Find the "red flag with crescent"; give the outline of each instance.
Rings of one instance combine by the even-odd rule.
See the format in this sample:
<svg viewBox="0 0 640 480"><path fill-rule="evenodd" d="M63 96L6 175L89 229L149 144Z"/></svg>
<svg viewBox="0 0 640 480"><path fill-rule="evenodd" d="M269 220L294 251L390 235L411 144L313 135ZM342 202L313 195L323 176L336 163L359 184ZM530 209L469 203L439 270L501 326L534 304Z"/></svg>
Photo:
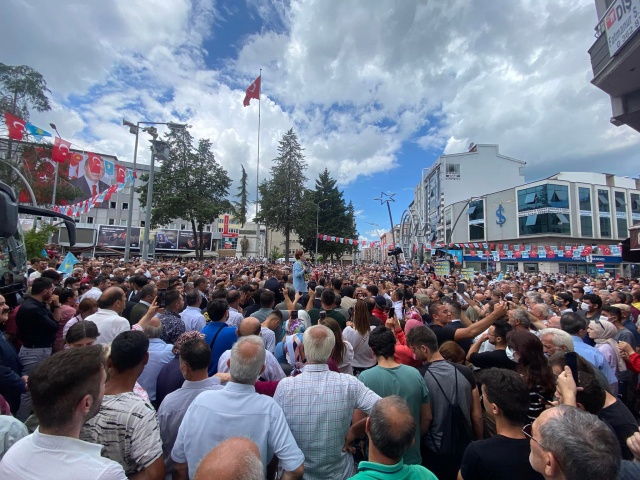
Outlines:
<svg viewBox="0 0 640 480"><path fill-rule="evenodd" d="M25 121L15 116L5 112L5 119L6 125L8 129L8 134L11 139L18 140L22 140L25 132Z"/></svg>
<svg viewBox="0 0 640 480"><path fill-rule="evenodd" d="M257 99L259 102L260 96L261 80L261 76L260 76L247 88L245 97L243 102L244 108L250 105L250 99Z"/></svg>
<svg viewBox="0 0 640 480"><path fill-rule="evenodd" d="M51 158L53 162L64 163L69 158L70 154L70 149L71 143L56 137L55 140Z"/></svg>

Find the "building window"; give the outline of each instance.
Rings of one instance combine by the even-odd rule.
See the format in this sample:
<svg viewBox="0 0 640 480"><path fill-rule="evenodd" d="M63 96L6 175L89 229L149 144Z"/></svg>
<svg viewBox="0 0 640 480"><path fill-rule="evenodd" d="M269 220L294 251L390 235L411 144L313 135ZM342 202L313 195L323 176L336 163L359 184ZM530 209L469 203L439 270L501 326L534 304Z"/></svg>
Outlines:
<svg viewBox="0 0 640 480"><path fill-rule="evenodd" d="M87 217L87 219L86 223L89 224L93 224L94 222L94 217Z"/></svg>
<svg viewBox="0 0 640 480"><path fill-rule="evenodd" d="M581 234L582 237L593 237L593 223L591 197L591 188L579 187L578 191L579 201L579 210Z"/></svg>
<svg viewBox="0 0 640 480"><path fill-rule="evenodd" d="M140 227L144 228L145 226L145 222L146 221L142 220L140 222Z"/></svg>
<svg viewBox="0 0 640 480"><path fill-rule="evenodd" d="M129 205L128 202L123 202L122 205L122 210L127 210L129 209Z"/></svg>
<svg viewBox="0 0 640 480"><path fill-rule="evenodd" d="M518 204L519 232L521 236L545 234L562 234L567 235L571 234L569 203L569 190L567 185L545 184L518 191Z"/></svg>
<svg viewBox="0 0 640 480"><path fill-rule="evenodd" d="M459 180L460 178L460 164L455 164L447 163L446 166L445 178L448 179L454 179Z"/></svg>
<svg viewBox="0 0 640 480"><path fill-rule="evenodd" d="M109 205L111 206L108 208L115 209L117 208L117 203L115 201L111 201Z"/></svg>
<svg viewBox="0 0 640 480"><path fill-rule="evenodd" d="M469 225L469 241L485 240L485 227L484 204L483 200L477 200L469 203L468 211Z"/></svg>
<svg viewBox="0 0 640 480"><path fill-rule="evenodd" d="M631 209L632 219L632 225L636 225L640 224L640 194L631 193L630 196Z"/></svg>
<svg viewBox="0 0 640 480"><path fill-rule="evenodd" d="M121 219L120 222L120 226L127 226L127 219Z"/></svg>
<svg viewBox="0 0 640 480"><path fill-rule="evenodd" d="M451 243L452 241L452 233L451 229L452 225L452 210L453 209L449 208L445 211L445 243Z"/></svg>
<svg viewBox="0 0 640 480"><path fill-rule="evenodd" d="M627 207L625 197L625 193L617 190L614 194L614 199L616 216L617 236L619 238L626 238L628 233L627 214Z"/></svg>
<svg viewBox="0 0 640 480"><path fill-rule="evenodd" d="M115 225L115 219L111 218L109 218L108 221L108 225Z"/></svg>
<svg viewBox="0 0 640 480"><path fill-rule="evenodd" d="M186 230L186 226L185 224L181 224L180 226L180 230Z"/></svg>
<svg viewBox="0 0 640 480"><path fill-rule="evenodd" d="M205 227L205 231L207 232L211 232L211 227L210 225L206 225Z"/></svg>
<svg viewBox="0 0 640 480"><path fill-rule="evenodd" d="M598 190L597 196L598 210L599 221L600 229L600 236L606 238L612 238L611 223L611 216L610 209L609 192L606 190Z"/></svg>

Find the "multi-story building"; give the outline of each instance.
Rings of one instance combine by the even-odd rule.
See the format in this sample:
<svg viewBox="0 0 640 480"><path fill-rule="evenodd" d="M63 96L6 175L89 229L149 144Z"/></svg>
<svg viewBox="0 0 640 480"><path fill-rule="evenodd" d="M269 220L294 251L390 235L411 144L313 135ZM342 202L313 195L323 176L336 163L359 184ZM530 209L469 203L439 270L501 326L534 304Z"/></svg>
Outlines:
<svg viewBox="0 0 640 480"><path fill-rule="evenodd" d="M583 172L562 172L541 180L486 194L474 199L455 202L445 207L446 233L444 244L456 245L474 243L494 245L490 255L485 254L486 248L472 249L476 254L471 256L471 249L466 249L464 259L468 267L484 268L490 263L505 270L595 273L597 263L604 263L604 270L613 273L621 272L622 260L619 254L608 253L608 246L615 246L628 237L628 226L640 224L640 180L606 174ZM548 247L556 254L526 259L518 258L509 252L501 257L495 245L516 245L528 251L531 245ZM568 257L563 253L572 247L607 245L603 252L596 251L593 255Z"/></svg>
<svg viewBox="0 0 640 480"><path fill-rule="evenodd" d="M589 51L593 73L592 83L610 96L612 111L611 123L617 126L626 125L640 132L640 0L594 0L599 21L595 28L596 39Z"/></svg>

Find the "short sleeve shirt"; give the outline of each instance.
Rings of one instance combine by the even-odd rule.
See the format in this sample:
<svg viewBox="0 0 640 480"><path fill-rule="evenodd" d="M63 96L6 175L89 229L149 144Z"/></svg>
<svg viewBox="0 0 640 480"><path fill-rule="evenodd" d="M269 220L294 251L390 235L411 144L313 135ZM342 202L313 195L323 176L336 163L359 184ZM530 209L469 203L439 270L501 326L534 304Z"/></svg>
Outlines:
<svg viewBox="0 0 640 480"><path fill-rule="evenodd" d="M158 458L162 456L162 445L157 417L154 408L131 391L123 394L113 395L105 395L99 413L87 421L82 428L80 437L82 440L103 445L102 456L115 461L123 467L128 477L149 466Z"/></svg>

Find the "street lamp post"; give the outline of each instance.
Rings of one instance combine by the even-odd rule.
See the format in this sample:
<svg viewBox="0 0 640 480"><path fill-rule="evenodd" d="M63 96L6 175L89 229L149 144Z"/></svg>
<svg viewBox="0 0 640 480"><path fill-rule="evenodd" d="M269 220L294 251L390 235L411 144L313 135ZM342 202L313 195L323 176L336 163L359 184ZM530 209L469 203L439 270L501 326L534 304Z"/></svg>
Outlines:
<svg viewBox="0 0 640 480"><path fill-rule="evenodd" d="M317 266L318 264L318 246L319 224L319 215L320 205L328 199L324 199L322 200L316 204L317 209L316 224L316 229L315 250L315 262Z"/></svg>
<svg viewBox="0 0 640 480"><path fill-rule="evenodd" d="M54 180L52 198L52 206L54 206L56 202L57 191L57 187L59 172L59 164L56 160L54 163ZM62 138L55 124L50 122L50 127L56 132L59 138ZM53 222L53 218L51 218L51 222Z"/></svg>
<svg viewBox="0 0 640 480"><path fill-rule="evenodd" d="M123 120L123 125L129 127L130 133L135 134L135 140L133 164L133 170L135 171L137 163L137 156L140 125L149 125L151 126L142 128L142 131L150 134L155 142L158 135L157 130L153 125L166 125L171 129L181 129L188 128L188 125L169 122L138 122L135 124L131 122ZM153 183L154 161L155 155L152 148L151 163L151 168L149 176L149 185L147 193L147 204L145 218L144 243L140 247L143 258L148 259L148 237L150 225L150 218L151 204L153 189ZM130 261L131 239L131 234L134 196L136 175L134 174L131 180L131 189L129 197L129 204L127 224L127 230L125 242L125 249L124 262ZM151 195L148 194L151 190Z"/></svg>
<svg viewBox="0 0 640 480"><path fill-rule="evenodd" d="M454 234L456 225L465 211L468 214L469 209L468 208L471 202L477 200L485 199L484 195L479 197L472 197L466 200L464 205L461 211L454 222L451 229L450 238L447 238L446 231L445 227L445 258L448 260L449 241L451 240ZM488 259L487 264L488 266Z"/></svg>
<svg viewBox="0 0 640 480"><path fill-rule="evenodd" d="M392 239L394 246L394 250L396 247L396 241L393 221L390 206L390 202L395 202L394 198L395 193L388 194L382 191L380 197L373 199L375 200L379 200L382 205L386 203L388 211L391 228ZM400 271L398 256L399 255L395 255L397 269L399 273Z"/></svg>

